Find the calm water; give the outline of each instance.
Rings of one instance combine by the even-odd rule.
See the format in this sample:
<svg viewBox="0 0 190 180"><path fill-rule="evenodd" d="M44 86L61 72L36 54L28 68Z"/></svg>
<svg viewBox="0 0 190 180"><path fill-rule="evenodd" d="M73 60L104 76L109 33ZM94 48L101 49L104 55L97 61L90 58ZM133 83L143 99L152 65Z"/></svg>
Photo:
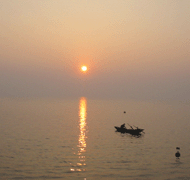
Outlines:
<svg viewBox="0 0 190 180"><path fill-rule="evenodd" d="M82 97L74 100L54 99L1 99L0 104L0 179L49 179L96 180L123 179L130 180L175 179L186 180L190 178L190 104L179 102L144 102L117 100L93 100ZM123 123L128 123L145 129L145 134L139 138L132 137L129 135L124 135L115 132L114 127ZM175 159L176 146L180 146L181 159ZM125 109L126 114L122 113Z"/></svg>

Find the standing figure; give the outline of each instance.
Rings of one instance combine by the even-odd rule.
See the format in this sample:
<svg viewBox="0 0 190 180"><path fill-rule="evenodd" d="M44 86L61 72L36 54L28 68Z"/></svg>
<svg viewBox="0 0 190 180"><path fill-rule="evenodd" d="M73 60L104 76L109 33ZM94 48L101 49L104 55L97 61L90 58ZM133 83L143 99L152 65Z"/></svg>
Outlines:
<svg viewBox="0 0 190 180"><path fill-rule="evenodd" d="M120 128L125 128L125 124L126 123L122 124Z"/></svg>

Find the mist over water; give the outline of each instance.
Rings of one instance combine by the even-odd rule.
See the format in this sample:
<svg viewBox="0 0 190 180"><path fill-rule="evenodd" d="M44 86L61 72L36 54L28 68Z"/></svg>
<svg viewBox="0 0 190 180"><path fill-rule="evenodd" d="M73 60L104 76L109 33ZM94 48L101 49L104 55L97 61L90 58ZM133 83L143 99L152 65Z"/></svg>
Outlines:
<svg viewBox="0 0 190 180"><path fill-rule="evenodd" d="M1 87L0 98L9 97L50 97L59 98L84 96L92 98L122 98L140 100L173 100L190 101L190 86L189 82L190 76L190 38L189 33L190 25L189 21L190 13L189 9L190 5L190 1L164 0L155 1L145 0L137 2L133 0L122 1L114 0L102 0L91 1L81 0L80 2L67 0L46 1L48 0L32 1L21 0L19 1L1 1L0 22L1 27L0 40L0 81ZM87 67L87 71L82 73L80 68L85 64Z"/></svg>
<svg viewBox="0 0 190 180"><path fill-rule="evenodd" d="M136 179L140 180L147 179L189 179L190 157L190 146L189 121L190 115L189 108L189 104L165 102L151 102L115 100L105 100L89 99L83 97L71 100L59 99L1 99L0 118L0 175L1 179L88 179L130 179L128 180ZM145 134L138 138L125 134L121 134L115 131L114 126L119 126L123 123L128 123L145 129ZM179 146L181 155L180 159L176 159L175 155L177 146ZM125 109L126 113L122 113Z"/></svg>

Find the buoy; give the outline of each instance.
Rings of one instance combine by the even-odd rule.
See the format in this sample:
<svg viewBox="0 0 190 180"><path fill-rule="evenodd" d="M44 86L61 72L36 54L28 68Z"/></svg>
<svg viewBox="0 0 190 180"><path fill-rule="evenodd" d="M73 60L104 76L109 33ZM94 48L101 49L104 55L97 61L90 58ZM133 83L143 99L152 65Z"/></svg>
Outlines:
<svg viewBox="0 0 190 180"><path fill-rule="evenodd" d="M178 150L175 155L178 159L180 156L180 154Z"/></svg>

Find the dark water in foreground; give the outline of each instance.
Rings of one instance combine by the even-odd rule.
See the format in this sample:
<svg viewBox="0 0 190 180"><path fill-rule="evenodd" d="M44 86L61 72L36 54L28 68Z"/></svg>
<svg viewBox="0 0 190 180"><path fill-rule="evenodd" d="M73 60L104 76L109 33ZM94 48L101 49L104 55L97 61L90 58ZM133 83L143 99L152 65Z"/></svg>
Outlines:
<svg viewBox="0 0 190 180"><path fill-rule="evenodd" d="M140 180L165 179L178 180L176 179L185 180L190 179L190 110L190 105L180 102L138 102L119 100L94 100L83 98L73 100L41 99L1 99L0 106L0 179L52 179L93 180L97 179L102 180L113 179ZM124 123L138 126L145 129L145 134L139 138L124 134L116 133L114 129L115 125L120 125ZM175 158L176 146L180 147L181 156L178 160ZM125 109L126 114L122 113Z"/></svg>

